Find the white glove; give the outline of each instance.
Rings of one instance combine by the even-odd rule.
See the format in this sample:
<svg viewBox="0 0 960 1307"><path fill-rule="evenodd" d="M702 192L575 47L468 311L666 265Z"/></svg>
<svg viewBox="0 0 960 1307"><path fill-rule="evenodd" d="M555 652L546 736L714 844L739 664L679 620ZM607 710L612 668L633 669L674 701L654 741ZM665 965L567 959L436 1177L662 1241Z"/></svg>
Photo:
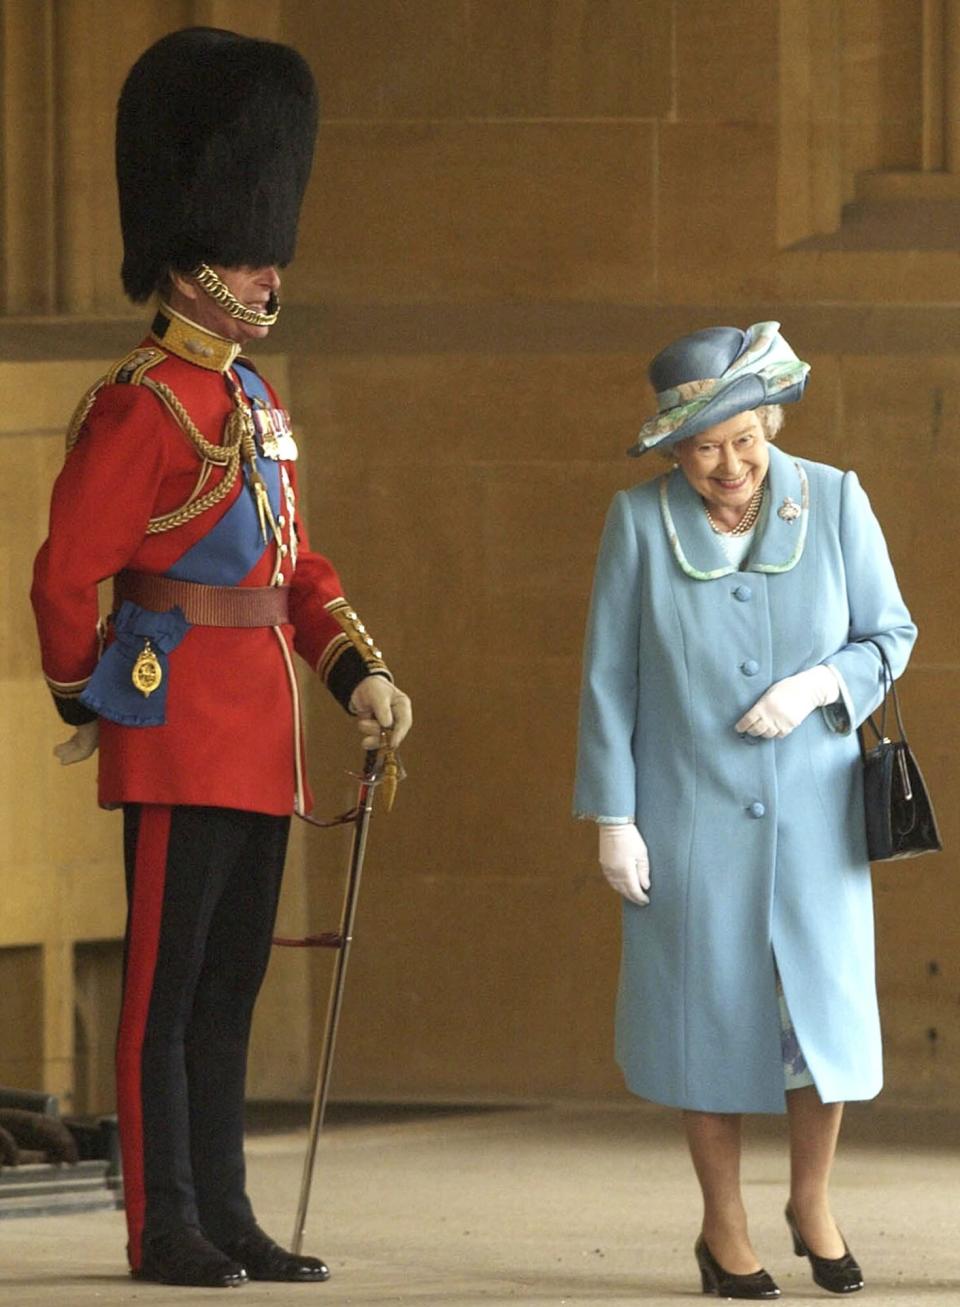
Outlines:
<svg viewBox="0 0 960 1307"><path fill-rule="evenodd" d="M603 874L613 889L629 900L639 905L649 904L650 872L647 847L636 826L632 823L617 824L599 823L599 860Z"/></svg>
<svg viewBox="0 0 960 1307"><path fill-rule="evenodd" d="M384 676L372 675L362 680L355 688L349 702L350 711L357 715L357 724L361 733L363 747L368 750L379 748L381 728L392 729L392 745L397 748L412 726L412 706L409 697Z"/></svg>
<svg viewBox="0 0 960 1307"><path fill-rule="evenodd" d="M808 715L817 708L835 702L840 696L840 685L836 673L828 665L818 665L803 672L774 683L743 717L737 722L735 728L737 732L765 738L783 738L805 720Z"/></svg>
<svg viewBox="0 0 960 1307"><path fill-rule="evenodd" d="M98 748L99 726L99 718L90 722L80 725L69 739L62 743L55 746L53 752L63 765L70 765L84 760L91 756Z"/></svg>

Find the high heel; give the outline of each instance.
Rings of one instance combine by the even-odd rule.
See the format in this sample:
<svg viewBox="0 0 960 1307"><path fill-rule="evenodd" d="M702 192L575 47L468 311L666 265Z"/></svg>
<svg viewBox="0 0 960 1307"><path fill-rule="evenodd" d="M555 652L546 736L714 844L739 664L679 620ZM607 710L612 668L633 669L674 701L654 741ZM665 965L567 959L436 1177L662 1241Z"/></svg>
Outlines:
<svg viewBox="0 0 960 1307"><path fill-rule="evenodd" d="M749 1274L739 1275L729 1272L717 1262L701 1234L696 1241L694 1252L700 1273L703 1293L725 1298L754 1299L777 1299L780 1295L780 1289L764 1269Z"/></svg>
<svg viewBox="0 0 960 1307"><path fill-rule="evenodd" d="M823 1289L836 1294L846 1294L861 1290L864 1286L862 1270L844 1240L844 1254L838 1258L824 1258L812 1252L807 1246L800 1233L792 1210L788 1204L785 1210L785 1217L793 1240L794 1252L799 1257L806 1256L809 1260L814 1282Z"/></svg>

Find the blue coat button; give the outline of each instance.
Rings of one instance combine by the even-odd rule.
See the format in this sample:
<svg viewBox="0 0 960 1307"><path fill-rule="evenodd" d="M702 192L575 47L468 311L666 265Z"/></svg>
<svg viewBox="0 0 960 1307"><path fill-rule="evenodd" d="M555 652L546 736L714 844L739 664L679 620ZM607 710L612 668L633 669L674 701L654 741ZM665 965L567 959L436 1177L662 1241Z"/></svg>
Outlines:
<svg viewBox="0 0 960 1307"><path fill-rule="evenodd" d="M752 596L752 590L747 584L740 584L734 589L733 594L734 598L741 602L747 602L751 600Z"/></svg>
<svg viewBox="0 0 960 1307"><path fill-rule="evenodd" d="M759 663L753 659L746 659L740 665L740 669L743 674L748 677L754 676L760 671Z"/></svg>
<svg viewBox="0 0 960 1307"><path fill-rule="evenodd" d="M748 810L750 816L757 819L762 818L765 814L765 805L757 800L749 805Z"/></svg>

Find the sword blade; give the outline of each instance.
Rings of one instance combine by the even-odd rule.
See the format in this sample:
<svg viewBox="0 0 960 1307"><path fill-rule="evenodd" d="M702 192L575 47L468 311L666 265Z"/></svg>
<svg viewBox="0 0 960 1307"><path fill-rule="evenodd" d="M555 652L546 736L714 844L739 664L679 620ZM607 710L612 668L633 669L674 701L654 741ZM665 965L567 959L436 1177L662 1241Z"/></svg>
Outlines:
<svg viewBox="0 0 960 1307"><path fill-rule="evenodd" d="M317 1075L312 1104L307 1151L305 1156L291 1248L296 1255L301 1250L309 1203L319 1137L324 1121L352 938L375 786L374 781L377 753L368 753L358 792L357 811L341 914L341 944L337 951L334 974L329 995Z"/></svg>

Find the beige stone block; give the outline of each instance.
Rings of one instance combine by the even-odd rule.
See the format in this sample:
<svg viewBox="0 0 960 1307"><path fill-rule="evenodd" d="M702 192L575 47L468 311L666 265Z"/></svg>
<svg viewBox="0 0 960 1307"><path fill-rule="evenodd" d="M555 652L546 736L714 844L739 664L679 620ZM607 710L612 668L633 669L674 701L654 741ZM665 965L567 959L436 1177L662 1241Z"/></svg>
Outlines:
<svg viewBox="0 0 960 1307"><path fill-rule="evenodd" d="M812 234L833 232L838 224L846 186L852 190L852 179L843 176L844 133L841 121L840 97L843 80L840 69L839 7L831 0L803 0L779 6L777 77L778 84L779 146L777 162L778 240L785 246Z"/></svg>
<svg viewBox="0 0 960 1307"><path fill-rule="evenodd" d="M777 61L771 57L778 26L778 5L772 0L740 0L735 6L719 6L711 0L685 0L674 7L676 30L676 118L682 122L698 121L714 123L747 122L774 123L777 116Z"/></svg>
<svg viewBox="0 0 960 1307"><path fill-rule="evenodd" d="M960 268L955 253L947 251L884 250L880 251L802 248L782 252L777 259L767 294L777 302L796 300L807 303L822 299L850 304L903 305L953 303L960 297Z"/></svg>
<svg viewBox="0 0 960 1307"><path fill-rule="evenodd" d="M897 0L867 0L863 3L839 5L841 54L840 81L846 161L852 172L883 168L915 168L921 165L922 103L923 87L921 49L923 5L900 4Z"/></svg>
<svg viewBox="0 0 960 1307"><path fill-rule="evenodd" d="M752 124L685 124L665 124L660 128L658 247L658 287L660 296L668 301L691 304L707 304L713 296L725 296L735 301L770 299L773 285L773 258L777 241L775 191L770 161L776 156L776 133L772 126Z"/></svg>
<svg viewBox="0 0 960 1307"><path fill-rule="evenodd" d="M492 4L470 6L465 55L470 98L465 108L470 116L605 118L657 117L669 110L670 96L672 5L661 0L638 5L632 0L531 0L519 5L509 0L497 0Z"/></svg>
<svg viewBox="0 0 960 1307"><path fill-rule="evenodd" d="M944 845L944 853L927 857L913 864L929 876L929 893L926 897L936 922L939 902L941 910L952 902L957 909L939 918L941 925L949 921L954 931L960 931L960 885L948 869L960 863L960 804L956 802L960 789L960 761L951 743L951 736L957 726L960 680L960 659L954 646L951 657L941 659L922 636L899 688L908 735L931 791ZM957 967L960 953L952 951L952 966ZM901 881L898 890L909 894L909 886ZM937 899L938 879L944 896Z"/></svg>
<svg viewBox="0 0 960 1307"><path fill-rule="evenodd" d="M799 357L811 364L810 378L801 402L784 407L785 424L777 439L778 446L792 454L834 466L845 467L849 465L843 423L844 415L839 362L836 356L816 352L816 336L806 339L803 333L792 333L789 308L783 307L782 331Z"/></svg>
<svg viewBox="0 0 960 1307"><path fill-rule="evenodd" d="M70 934L112 937L119 919L115 895L109 892L109 869L119 857L119 818L97 810L95 795L95 760L64 769L52 755L53 745L71 734L55 714L44 685L39 679L26 682L0 681L0 707L10 740L18 747L0 750L0 790L7 798L4 846L0 865L9 889L7 909L0 927L0 941L13 942L43 939L48 932L60 938ZM69 928L63 922L79 912L79 920ZM122 880L114 882L122 897Z"/></svg>
<svg viewBox="0 0 960 1307"><path fill-rule="evenodd" d="M35 554L46 534L50 487L62 460L63 436L55 434L2 438L13 472L15 492L11 498L11 511L0 526L0 555L10 585L1 619L3 638L0 642L0 678L40 678L40 656L32 609L29 598Z"/></svg>
<svg viewBox="0 0 960 1307"><path fill-rule="evenodd" d="M934 479L940 470L960 468L960 445L954 435L960 425L960 361L952 354L907 354L863 356L852 353L840 361L848 445L851 457L886 470L887 477L898 478L910 468L928 469Z"/></svg>
<svg viewBox="0 0 960 1307"><path fill-rule="evenodd" d="M114 363L114 359L86 359L66 360L57 359L41 362L0 362L0 389L5 397L0 417L0 435L10 435L65 432L69 419L84 393ZM131 349L136 342L136 336L131 336Z"/></svg>
<svg viewBox="0 0 960 1307"><path fill-rule="evenodd" d="M330 119L572 118L656 116L664 111L669 100L671 7L669 0L521 0L486 0L482 5L457 5L445 0L420 0L414 5L395 0L289 0L283 5L286 35L308 56L318 76L325 115Z"/></svg>
<svg viewBox="0 0 960 1307"><path fill-rule="evenodd" d="M314 178L301 224L296 289L298 301L311 298L402 301L545 298L619 300L643 298L653 291L653 127L641 123L465 124L331 124L321 127Z"/></svg>
<svg viewBox="0 0 960 1307"><path fill-rule="evenodd" d="M580 464L614 466L629 478L640 466L624 454L644 419L653 411L654 402L646 377L646 360L665 340L650 337L628 353L398 355L325 358L319 367L312 357L295 366L295 421L303 436L305 469L326 468L332 463L343 473L360 474L372 465L382 468L521 465L533 491L542 466L566 466L573 481L584 473Z"/></svg>
<svg viewBox="0 0 960 1307"><path fill-rule="evenodd" d="M266 40L285 40L281 27L291 0L275 0L271 5L264 5L261 0L188 0L190 19L194 24L225 28ZM303 0L298 7L295 0L292 8L304 8ZM312 10L316 8L312 0L306 0ZM180 24L173 24L171 29Z"/></svg>
<svg viewBox="0 0 960 1307"><path fill-rule="evenodd" d="M43 956L40 947L25 948L0 948L0 984L5 997L0 1024L0 1082L10 1088L35 1089L43 1083Z"/></svg>
<svg viewBox="0 0 960 1307"><path fill-rule="evenodd" d="M335 1092L342 1096L520 1097L551 1092L550 1085L563 1084L568 1093L588 1095L615 1092L620 1080L612 1060L612 1013L619 947L619 911L615 899L597 875L567 890L545 876L532 883L519 858L493 880L448 875L441 865L428 865L414 885L386 880L372 888L363 905L345 1010Z"/></svg>
<svg viewBox="0 0 960 1307"><path fill-rule="evenodd" d="M105 942L98 940L89 944L81 943L72 950L73 956L75 1011L69 1014L76 1030L75 1053L73 1112L84 1115L103 1115L116 1112L115 1051L121 1004L123 947L119 940Z"/></svg>
<svg viewBox="0 0 960 1307"><path fill-rule="evenodd" d="M410 679L411 657L441 647L454 666L463 656L482 655L495 662L505 653L536 659L578 656L596 553L607 507L615 490L631 485L633 466L544 464L533 470L508 464L486 468L371 470L357 486L328 477L323 492L344 506L361 500L366 507L363 517L313 501L325 529L320 543L338 563L346 591L379 642L396 674ZM649 473L659 473L661 465L650 465Z"/></svg>
<svg viewBox="0 0 960 1307"><path fill-rule="evenodd" d="M0 123L3 169L0 180L3 214L3 237L0 246L0 301L6 314L50 311L55 307L54 180L54 159L57 124L51 94L55 79L48 60L53 23L50 5L5 3L0 11L0 95L3 110Z"/></svg>
<svg viewBox="0 0 960 1307"><path fill-rule="evenodd" d="M252 1099L289 1101L311 1096L317 1055L312 1007L311 949L275 946L254 1014L247 1078L247 1096ZM311 884L306 859L310 837L320 840L325 833L308 831L304 823L294 822L285 870L275 936L300 939L321 929L311 918L309 907Z"/></svg>
<svg viewBox="0 0 960 1307"><path fill-rule="evenodd" d="M960 413L960 372L952 356L857 357L842 360L846 443L850 464L857 468L885 533L904 594L919 626L923 658L936 662L956 659L958 621L951 599L960 584L960 566L957 562L953 526L954 475L960 453L953 435Z"/></svg>
<svg viewBox="0 0 960 1307"><path fill-rule="evenodd" d="M167 31L181 25L168 6L149 3L132 6L120 0L67 0L55 6L56 29L54 70L58 116L55 227L57 246L57 307L65 311L92 313L122 312L126 304L119 277L122 249L116 192L114 150L115 106L126 73L141 51ZM74 57L82 49L86 57Z"/></svg>

